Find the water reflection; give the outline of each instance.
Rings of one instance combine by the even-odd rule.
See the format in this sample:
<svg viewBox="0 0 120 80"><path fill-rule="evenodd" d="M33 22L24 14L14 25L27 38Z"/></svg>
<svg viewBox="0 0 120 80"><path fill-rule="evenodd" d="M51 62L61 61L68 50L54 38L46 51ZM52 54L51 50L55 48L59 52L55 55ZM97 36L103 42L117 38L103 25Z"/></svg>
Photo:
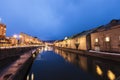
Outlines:
<svg viewBox="0 0 120 80"><path fill-rule="evenodd" d="M112 61L108 60L105 60L93 57L79 55L79 54L67 52L61 50L55 49L55 52L61 56L67 61L76 65L80 68L84 70L86 72L97 77L98 80L116 80L114 79L120 80L120 79L117 79L118 76L119 78L120 74L120 66L119 62Z"/></svg>
<svg viewBox="0 0 120 80"><path fill-rule="evenodd" d="M27 75L27 80L29 80L29 75Z"/></svg>
<svg viewBox="0 0 120 80"><path fill-rule="evenodd" d="M109 79L111 80L115 80L116 78L115 74L110 70L109 69L107 74Z"/></svg>
<svg viewBox="0 0 120 80"><path fill-rule="evenodd" d="M42 49L45 51L53 51L53 47L47 46L46 46Z"/></svg>
<svg viewBox="0 0 120 80"><path fill-rule="evenodd" d="M34 74L32 72L31 76L31 80L34 80Z"/></svg>
<svg viewBox="0 0 120 80"><path fill-rule="evenodd" d="M79 54L75 53L66 52L62 50L54 49L54 53L53 50L53 48L47 46L43 48L42 48L39 50L40 54L39 54L34 62L30 71L27 77L26 76L26 80L116 80L114 79L120 80L118 77L120 76L120 66L119 62L112 61L98 58L94 57L87 56L83 56Z"/></svg>
<svg viewBox="0 0 120 80"><path fill-rule="evenodd" d="M99 65L96 65L96 71L98 75L102 76L103 73Z"/></svg>
<svg viewBox="0 0 120 80"><path fill-rule="evenodd" d="M34 74L33 73L28 75L27 76L26 80L36 80L34 78Z"/></svg>

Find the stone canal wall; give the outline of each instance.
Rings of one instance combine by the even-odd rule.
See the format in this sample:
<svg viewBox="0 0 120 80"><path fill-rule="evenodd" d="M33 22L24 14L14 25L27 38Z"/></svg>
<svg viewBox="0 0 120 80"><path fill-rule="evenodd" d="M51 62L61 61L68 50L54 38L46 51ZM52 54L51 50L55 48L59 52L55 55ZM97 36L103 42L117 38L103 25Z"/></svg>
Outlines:
<svg viewBox="0 0 120 80"><path fill-rule="evenodd" d="M15 61L19 58L20 58L20 54L21 55L24 53L36 48L37 47L23 47L19 48L15 48L5 49L0 49L0 72L5 68Z"/></svg>
<svg viewBox="0 0 120 80"><path fill-rule="evenodd" d="M15 48L9 49L5 49L1 50L2 54L1 52L0 55L4 55L4 57L2 56L0 56L1 57L0 62L0 80L24 80L24 76L25 77L27 72L36 56L40 49L37 47L30 47L26 48L21 48L17 49Z"/></svg>
<svg viewBox="0 0 120 80"><path fill-rule="evenodd" d="M13 57L14 56L18 56L19 54L19 56L26 52L27 52L33 49L38 48L36 47L19 47L17 48L10 48L0 49L0 60L7 58Z"/></svg>
<svg viewBox="0 0 120 80"><path fill-rule="evenodd" d="M31 56L21 67L17 72L13 79L11 80L25 80L25 78L34 60L35 59Z"/></svg>
<svg viewBox="0 0 120 80"><path fill-rule="evenodd" d="M116 61L120 61L120 54L118 53L113 53L101 52L89 51L79 50L66 48L58 47L53 47L55 48L63 50L69 52L77 54L85 55L90 56L96 57L100 58L105 59Z"/></svg>
<svg viewBox="0 0 120 80"><path fill-rule="evenodd" d="M5 68L11 64L19 58L19 56L11 56L13 57L8 57L0 60L0 72L5 69Z"/></svg>

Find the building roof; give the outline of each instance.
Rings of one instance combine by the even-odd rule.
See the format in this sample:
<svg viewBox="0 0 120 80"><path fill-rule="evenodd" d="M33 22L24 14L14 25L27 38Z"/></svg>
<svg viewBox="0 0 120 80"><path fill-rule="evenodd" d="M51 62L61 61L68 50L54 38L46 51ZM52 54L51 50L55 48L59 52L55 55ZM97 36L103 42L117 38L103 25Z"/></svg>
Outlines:
<svg viewBox="0 0 120 80"><path fill-rule="evenodd" d="M2 23L0 23L0 26L2 26L6 28L6 25Z"/></svg>
<svg viewBox="0 0 120 80"><path fill-rule="evenodd" d="M101 27L96 27L98 28L94 28L89 30L83 31L75 35L71 36L71 38L75 38L80 37L86 35L86 36L94 32L99 28Z"/></svg>
<svg viewBox="0 0 120 80"><path fill-rule="evenodd" d="M54 43L59 42L65 41L63 40L57 40L55 41L54 42Z"/></svg>
<svg viewBox="0 0 120 80"><path fill-rule="evenodd" d="M117 26L118 25L120 25L120 20L114 19L112 20L107 24L105 25L100 26L102 27L98 29L97 28L96 32L99 32L108 30L113 28Z"/></svg>

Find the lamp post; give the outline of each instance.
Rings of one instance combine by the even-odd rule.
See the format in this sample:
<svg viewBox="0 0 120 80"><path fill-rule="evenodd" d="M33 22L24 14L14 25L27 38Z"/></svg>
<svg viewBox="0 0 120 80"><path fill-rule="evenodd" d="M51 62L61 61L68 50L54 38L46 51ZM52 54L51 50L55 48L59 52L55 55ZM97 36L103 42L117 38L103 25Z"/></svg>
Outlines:
<svg viewBox="0 0 120 80"><path fill-rule="evenodd" d="M22 42L22 35L19 35L18 38L19 38L18 42L21 46Z"/></svg>
<svg viewBox="0 0 120 80"><path fill-rule="evenodd" d="M16 34L12 36L14 37L12 38L15 38L14 43L17 47L17 42L18 44L17 39L17 35Z"/></svg>

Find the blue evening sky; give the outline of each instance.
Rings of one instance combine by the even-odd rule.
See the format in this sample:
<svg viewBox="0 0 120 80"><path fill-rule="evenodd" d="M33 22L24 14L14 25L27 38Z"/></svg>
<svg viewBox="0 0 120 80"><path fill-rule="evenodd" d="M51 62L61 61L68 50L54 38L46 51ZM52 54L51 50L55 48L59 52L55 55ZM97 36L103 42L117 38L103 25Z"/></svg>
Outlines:
<svg viewBox="0 0 120 80"><path fill-rule="evenodd" d="M43 40L50 40L61 39L65 37L66 36L70 36L77 33L81 32L81 31L96 27L107 23L111 20L114 19L120 19L120 0L0 0L0 18L2 18L2 22L7 25L7 36L12 36L13 34L17 34L21 32L24 32L33 36L36 36Z"/></svg>

